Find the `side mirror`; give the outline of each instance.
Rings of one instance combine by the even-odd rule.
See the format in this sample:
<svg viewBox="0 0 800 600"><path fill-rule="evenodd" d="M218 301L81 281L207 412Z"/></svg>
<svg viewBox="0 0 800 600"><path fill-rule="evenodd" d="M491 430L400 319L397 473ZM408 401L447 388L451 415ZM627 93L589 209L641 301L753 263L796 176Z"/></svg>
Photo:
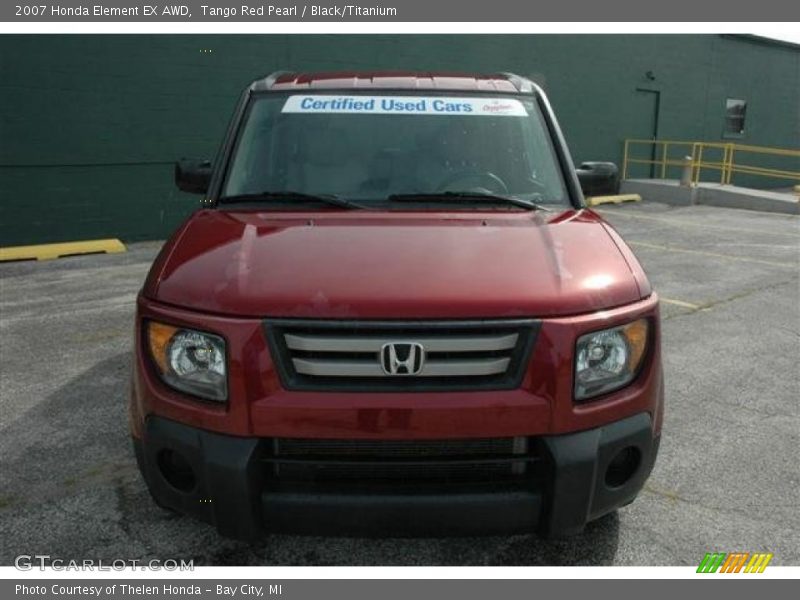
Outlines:
<svg viewBox="0 0 800 600"><path fill-rule="evenodd" d="M584 162L577 169L577 175L580 182L581 188L585 196L592 196L615 195L619 193L620 185L619 171L617 166L613 163L607 162Z"/></svg>
<svg viewBox="0 0 800 600"><path fill-rule="evenodd" d="M175 163L174 177L176 186L182 191L190 193L203 194L207 192L211 177L212 169L210 161L204 159L200 160L194 159L181 159Z"/></svg>

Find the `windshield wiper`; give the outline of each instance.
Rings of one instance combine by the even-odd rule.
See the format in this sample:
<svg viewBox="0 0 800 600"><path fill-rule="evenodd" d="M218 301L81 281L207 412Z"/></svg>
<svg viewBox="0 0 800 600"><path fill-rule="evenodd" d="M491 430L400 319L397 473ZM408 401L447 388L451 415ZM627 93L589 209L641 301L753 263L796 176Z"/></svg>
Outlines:
<svg viewBox="0 0 800 600"><path fill-rule="evenodd" d="M548 211L549 209L535 202L516 197L488 193L463 191L465 192L449 191L444 192L397 194L388 196L388 200L394 202L450 202L454 201L491 202L498 202L512 205L530 210L541 210Z"/></svg>
<svg viewBox="0 0 800 600"><path fill-rule="evenodd" d="M267 191L259 193L240 194L222 197L219 199L220 203L242 203L281 200L306 201L322 203L342 208L355 209L364 209L368 207L334 195L305 193L288 190L289 191Z"/></svg>

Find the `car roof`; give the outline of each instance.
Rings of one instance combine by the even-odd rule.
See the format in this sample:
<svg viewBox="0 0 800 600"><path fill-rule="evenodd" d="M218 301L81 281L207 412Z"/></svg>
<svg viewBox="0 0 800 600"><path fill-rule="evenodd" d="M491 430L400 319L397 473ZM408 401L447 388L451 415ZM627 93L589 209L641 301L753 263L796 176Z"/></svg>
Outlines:
<svg viewBox="0 0 800 600"><path fill-rule="evenodd" d="M458 91L500 93L534 93L534 86L529 80L510 73L480 74L472 74L440 72L388 71L343 71L310 73L276 72L267 77L254 81L251 87L254 91L310 90L343 89L363 90L372 89Z"/></svg>

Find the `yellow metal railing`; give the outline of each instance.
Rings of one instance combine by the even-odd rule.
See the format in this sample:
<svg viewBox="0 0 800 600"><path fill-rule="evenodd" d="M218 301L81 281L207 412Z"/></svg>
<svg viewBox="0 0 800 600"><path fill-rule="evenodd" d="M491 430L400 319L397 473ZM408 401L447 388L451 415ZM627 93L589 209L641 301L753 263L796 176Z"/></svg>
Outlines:
<svg viewBox="0 0 800 600"><path fill-rule="evenodd" d="M691 182L696 185L700 180L702 169L719 170L721 184L730 184L735 173L763 176L800 182L800 150L758 146L732 143L662 140L626 139L624 146L623 171L622 178L628 179L629 165L638 164L651 165L651 178L658 172L661 179L666 179L670 167L691 168ZM764 167L740 162L742 155L761 155L771 157L788 157L798 159L798 170L792 170ZM634 148L649 147L650 159L634 155ZM681 151L680 158L670 157L670 151Z"/></svg>

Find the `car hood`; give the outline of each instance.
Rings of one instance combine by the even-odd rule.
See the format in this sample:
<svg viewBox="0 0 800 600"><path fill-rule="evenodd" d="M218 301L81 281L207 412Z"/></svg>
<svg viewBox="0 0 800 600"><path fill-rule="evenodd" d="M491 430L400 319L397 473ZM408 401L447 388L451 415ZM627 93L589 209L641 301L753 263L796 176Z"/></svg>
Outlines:
<svg viewBox="0 0 800 600"><path fill-rule="evenodd" d="M171 305L228 315L321 318L479 318L568 315L594 311L633 302L643 297L634 271L600 217L591 211L527 212L501 210L475 212L321 211L316 213L203 210L196 213L163 249L148 279L144 294Z"/></svg>

